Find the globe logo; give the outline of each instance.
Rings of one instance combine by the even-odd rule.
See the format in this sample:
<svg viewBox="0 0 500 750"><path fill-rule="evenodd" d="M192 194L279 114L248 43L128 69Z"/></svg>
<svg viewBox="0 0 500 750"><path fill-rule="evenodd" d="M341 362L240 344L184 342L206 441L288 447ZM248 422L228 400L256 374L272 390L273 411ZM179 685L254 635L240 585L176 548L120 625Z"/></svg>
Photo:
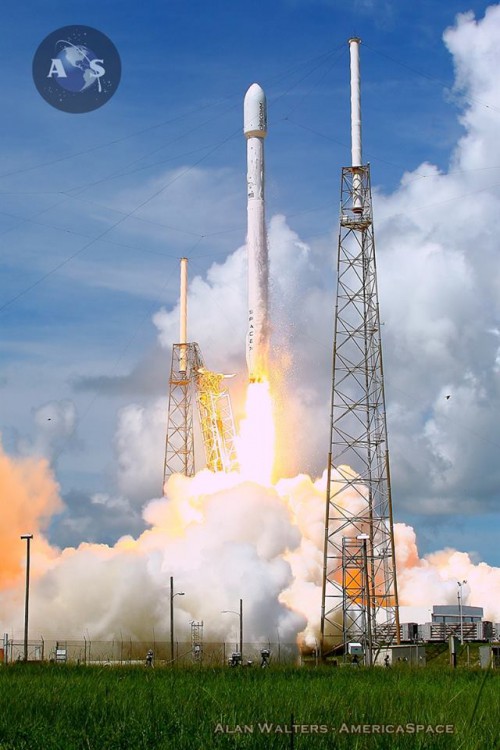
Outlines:
<svg viewBox="0 0 500 750"><path fill-rule="evenodd" d="M33 78L37 89L41 95L49 104L65 112L78 113L90 112L100 107L110 99L117 89L121 75L121 62L117 51L111 40L99 31L88 26L68 26L57 30L48 35L38 47L33 60Z"/></svg>
<svg viewBox="0 0 500 750"><path fill-rule="evenodd" d="M60 60L66 76L58 76L57 82L64 88L69 91L78 92L82 92L88 87L97 82L99 91L102 91L100 79L105 73L105 69L96 63L97 57L93 51L83 45L77 46L67 41L61 40L60 44L64 45L55 59Z"/></svg>

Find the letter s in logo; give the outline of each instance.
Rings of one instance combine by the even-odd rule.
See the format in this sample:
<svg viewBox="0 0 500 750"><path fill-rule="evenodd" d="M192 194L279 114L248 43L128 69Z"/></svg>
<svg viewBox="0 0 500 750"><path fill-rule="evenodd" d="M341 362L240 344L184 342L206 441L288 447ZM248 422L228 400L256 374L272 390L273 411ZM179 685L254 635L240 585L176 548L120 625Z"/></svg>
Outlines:
<svg viewBox="0 0 500 750"><path fill-rule="evenodd" d="M98 89L100 93L102 90L100 79L106 73L105 68L99 63L104 63L104 59L94 59L90 61L89 66L91 73L97 79Z"/></svg>

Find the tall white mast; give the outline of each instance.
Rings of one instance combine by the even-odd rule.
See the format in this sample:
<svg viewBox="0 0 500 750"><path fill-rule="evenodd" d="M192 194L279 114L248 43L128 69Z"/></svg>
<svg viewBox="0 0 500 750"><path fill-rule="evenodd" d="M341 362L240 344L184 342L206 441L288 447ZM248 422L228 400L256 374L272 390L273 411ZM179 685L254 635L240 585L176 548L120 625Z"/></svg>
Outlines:
<svg viewBox="0 0 500 750"><path fill-rule="evenodd" d="M349 39L350 55L350 66L351 106L351 157L352 167L362 167L361 115L360 69L359 54L359 47L361 40L356 37ZM353 210L357 213L362 213L363 207L361 184L361 179L358 174L354 173L353 180Z"/></svg>
<svg viewBox="0 0 500 750"><path fill-rule="evenodd" d="M187 340L187 297L188 275L188 258L180 258L180 327L179 342L181 345L179 366L180 372L185 372L187 364L186 348Z"/></svg>

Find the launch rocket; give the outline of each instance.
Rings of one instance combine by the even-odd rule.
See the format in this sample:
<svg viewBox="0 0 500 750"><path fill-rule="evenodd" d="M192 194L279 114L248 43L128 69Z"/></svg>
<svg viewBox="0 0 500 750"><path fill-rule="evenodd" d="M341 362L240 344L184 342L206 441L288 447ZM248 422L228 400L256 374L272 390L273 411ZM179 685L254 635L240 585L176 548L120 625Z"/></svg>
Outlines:
<svg viewBox="0 0 500 750"><path fill-rule="evenodd" d="M248 326L246 356L250 382L259 382L267 372L267 364L269 344L268 304L269 290L269 264L265 219L264 182L264 139L267 134L267 112L266 99L263 89L254 82L246 93L244 101L244 134L247 141L247 241L248 263Z"/></svg>

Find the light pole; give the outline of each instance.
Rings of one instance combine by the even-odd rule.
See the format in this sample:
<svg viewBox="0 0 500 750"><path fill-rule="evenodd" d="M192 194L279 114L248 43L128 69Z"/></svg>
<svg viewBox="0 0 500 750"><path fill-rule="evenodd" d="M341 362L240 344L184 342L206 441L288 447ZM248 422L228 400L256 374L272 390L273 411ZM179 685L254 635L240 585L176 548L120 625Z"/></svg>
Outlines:
<svg viewBox="0 0 500 750"><path fill-rule="evenodd" d="M178 595L181 596L185 595L184 592L178 592L174 593L174 580L172 576L170 578L170 653L171 663L173 666L174 660L174 597Z"/></svg>
<svg viewBox="0 0 500 750"><path fill-rule="evenodd" d="M33 534L25 534L20 537L22 540L26 540L27 545L26 562L26 575L25 598L25 610L24 633L24 661L28 662L28 630L29 608L29 591L30 569L30 543L33 538Z"/></svg>
<svg viewBox="0 0 500 750"><path fill-rule="evenodd" d="M240 651L241 663L243 663L243 601L241 598L240 601L239 612L232 610L224 610L220 613L230 613L235 614L239 616L240 624Z"/></svg>
<svg viewBox="0 0 500 750"><path fill-rule="evenodd" d="M364 585L366 608L365 606L367 638L367 666L372 666L372 643L371 620L371 607L369 585L369 583L367 549L367 541L370 537L366 534L357 535L357 540L362 541L363 555L363 565Z"/></svg>
<svg viewBox="0 0 500 750"><path fill-rule="evenodd" d="M457 596L459 608L460 625L461 641L461 645L465 644L464 643L463 620L463 603L462 605L463 596L462 589L463 585L467 583L465 579L457 582L458 589L457 592Z"/></svg>

